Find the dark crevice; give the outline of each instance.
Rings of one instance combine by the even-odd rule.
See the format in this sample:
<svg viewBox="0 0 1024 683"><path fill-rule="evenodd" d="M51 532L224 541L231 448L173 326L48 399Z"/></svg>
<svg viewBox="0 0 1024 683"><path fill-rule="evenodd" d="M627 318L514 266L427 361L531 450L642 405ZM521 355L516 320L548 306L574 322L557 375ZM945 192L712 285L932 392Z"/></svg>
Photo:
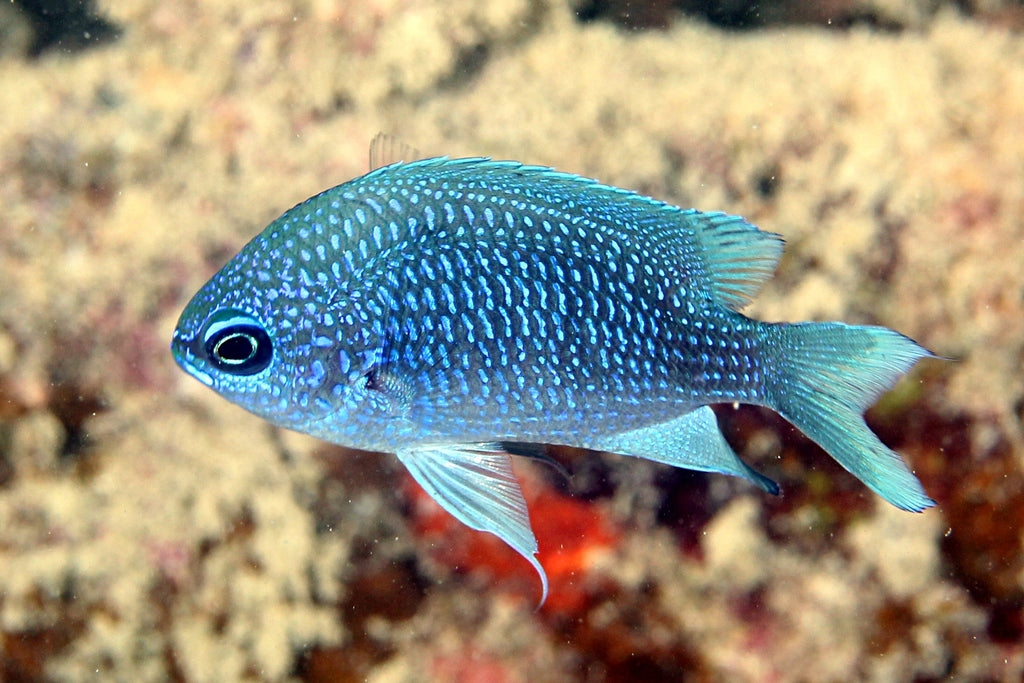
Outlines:
<svg viewBox="0 0 1024 683"><path fill-rule="evenodd" d="M601 20L606 20L625 28L633 30L652 29L668 29L678 12L675 0L653 0L634 2L627 0L589 0L577 6L576 15L578 20L583 23Z"/></svg>
<svg viewBox="0 0 1024 683"><path fill-rule="evenodd" d="M111 42L121 35L123 29L113 22L98 15L95 4L92 0L21 0L14 5L21 10L31 23L34 35L28 53L29 58L36 58L47 52L58 51L65 53L74 53Z"/></svg>
<svg viewBox="0 0 1024 683"><path fill-rule="evenodd" d="M665 612L656 589L649 585L629 595L609 586L602 594L600 602L580 618L553 618L550 625L558 639L571 644L571 652L580 659L580 680L626 681L631 680L671 681L684 680L711 680L708 665L699 649L689 642L676 626L675 616ZM595 619L592 615L612 613L602 608L614 604L615 619ZM653 632L673 634L667 638L653 639L648 636Z"/></svg>
<svg viewBox="0 0 1024 683"><path fill-rule="evenodd" d="M386 563L376 562L361 562L355 565L354 574L348 581L348 598L338 606L340 617L352 639L342 647L317 645L299 652L294 663L292 674L303 681L363 681L378 665L395 655L395 645L375 638L367 627L368 620L382 620L394 625L416 616L426 595L427 581L419 574L414 558L408 557Z"/></svg>
<svg viewBox="0 0 1024 683"><path fill-rule="evenodd" d="M1024 636L1024 593L1018 579L1024 567L1019 520L1024 519L1024 480L1010 439L998 425L965 413L945 414L935 406L935 398L930 397L913 406L869 413L871 425L881 438L904 456L922 482L926 491L937 500L949 529L939 542L949 575L988 613L988 636L997 643L1018 643ZM980 448L974 434L979 427L998 435Z"/></svg>
<svg viewBox="0 0 1024 683"><path fill-rule="evenodd" d="M754 176L752 182L759 197L765 200L770 200L775 197L779 189L781 173L781 168L778 163L771 163Z"/></svg>
<svg viewBox="0 0 1024 683"><path fill-rule="evenodd" d="M437 83L438 88L444 90L456 89L473 81L482 72L488 61L491 53L489 46L483 43L479 43L462 47L458 52L453 69Z"/></svg>
<svg viewBox="0 0 1024 683"><path fill-rule="evenodd" d="M54 383L48 402L48 408L63 425L65 432L65 440L60 452L62 460L67 462L76 460L86 449L89 444L88 433L86 427L87 421L108 408L99 393L68 383Z"/></svg>
<svg viewBox="0 0 1024 683"><path fill-rule="evenodd" d="M873 10L870 5L852 0L827 3L809 3L802 0L715 0L709 2L705 0L586 0L576 5L576 15L579 22L607 21L629 30L666 30L676 21L685 16L698 18L717 28L735 31L746 31L781 25L817 25L837 30L865 26L880 32L898 32L908 28L898 19Z"/></svg>
<svg viewBox="0 0 1024 683"><path fill-rule="evenodd" d="M478 32L480 37L478 41L455 46L457 52L452 68L434 82L434 87L441 91L456 91L467 87L474 83L479 76L495 57L523 45L537 35L543 25L546 11L546 2L532 2L529 11L513 30L505 33L494 35L492 31L482 28ZM407 93L395 92L391 94L401 99ZM413 99L423 99L421 93Z"/></svg>

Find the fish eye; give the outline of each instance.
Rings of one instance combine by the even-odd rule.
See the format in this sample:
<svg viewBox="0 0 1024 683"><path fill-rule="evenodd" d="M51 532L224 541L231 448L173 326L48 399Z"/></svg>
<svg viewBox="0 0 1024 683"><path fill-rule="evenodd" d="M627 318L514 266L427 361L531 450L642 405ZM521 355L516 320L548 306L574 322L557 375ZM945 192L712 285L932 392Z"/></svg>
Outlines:
<svg viewBox="0 0 1024 683"><path fill-rule="evenodd" d="M231 309L224 309L214 314L207 323L203 336L203 343L207 356L216 368L234 375L244 376L258 373L268 366L273 356L273 347L270 337L261 323L246 313Z"/></svg>

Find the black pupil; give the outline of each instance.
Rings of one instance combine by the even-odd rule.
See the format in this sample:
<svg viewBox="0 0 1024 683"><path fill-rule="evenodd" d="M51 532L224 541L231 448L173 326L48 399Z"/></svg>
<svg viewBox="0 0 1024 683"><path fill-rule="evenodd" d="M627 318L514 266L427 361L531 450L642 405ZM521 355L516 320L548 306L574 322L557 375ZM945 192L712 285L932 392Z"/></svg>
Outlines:
<svg viewBox="0 0 1024 683"><path fill-rule="evenodd" d="M257 350L257 342L253 337L242 333L234 333L222 338L215 346L214 352L221 361L230 364L240 364L246 362L254 356Z"/></svg>
<svg viewBox="0 0 1024 683"><path fill-rule="evenodd" d="M272 344L268 334L262 327L248 323L238 323L217 331L206 342L206 350L209 358L218 369L236 375L251 375L259 372L268 366L272 357Z"/></svg>

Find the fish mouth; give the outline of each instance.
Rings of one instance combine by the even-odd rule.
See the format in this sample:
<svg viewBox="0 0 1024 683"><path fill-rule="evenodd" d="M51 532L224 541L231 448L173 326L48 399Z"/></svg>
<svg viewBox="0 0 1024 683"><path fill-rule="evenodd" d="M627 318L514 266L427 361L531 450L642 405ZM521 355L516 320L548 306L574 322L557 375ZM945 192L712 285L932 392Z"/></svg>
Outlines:
<svg viewBox="0 0 1024 683"><path fill-rule="evenodd" d="M207 386L212 388L214 383L213 378L210 374L198 367L196 357L191 349L191 345L181 338L179 331L175 330L172 337L170 348L172 355L179 366L186 372Z"/></svg>

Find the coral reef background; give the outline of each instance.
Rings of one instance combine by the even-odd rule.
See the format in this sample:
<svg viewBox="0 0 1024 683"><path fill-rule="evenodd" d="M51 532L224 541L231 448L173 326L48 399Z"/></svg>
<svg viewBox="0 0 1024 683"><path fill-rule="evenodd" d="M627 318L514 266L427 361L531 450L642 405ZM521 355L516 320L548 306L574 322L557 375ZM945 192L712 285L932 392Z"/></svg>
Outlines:
<svg viewBox="0 0 1024 683"><path fill-rule="evenodd" d="M631 680L1022 680L1024 662L1024 12L1019 3L994 1L649 2L537 0L412 0L171 3L131 0L123 2L21 2L0 4L0 676L3 680L600 681ZM784 486L781 498L768 497L742 482L618 457L551 449L573 475L567 483L540 465L518 463L552 589L550 601L536 613L537 585L528 565L494 539L462 528L418 491L391 456L353 452L270 427L214 395L176 369L166 347L179 311L191 294L249 238L290 205L366 171L368 141L382 129L437 154L492 156L554 166L683 205L739 214L788 240L779 272L747 314L773 320L835 319L892 326L954 361L925 361L867 415L872 428L906 457L940 506L919 516L889 508L778 417L758 409L721 406L719 419L742 456Z"/></svg>

